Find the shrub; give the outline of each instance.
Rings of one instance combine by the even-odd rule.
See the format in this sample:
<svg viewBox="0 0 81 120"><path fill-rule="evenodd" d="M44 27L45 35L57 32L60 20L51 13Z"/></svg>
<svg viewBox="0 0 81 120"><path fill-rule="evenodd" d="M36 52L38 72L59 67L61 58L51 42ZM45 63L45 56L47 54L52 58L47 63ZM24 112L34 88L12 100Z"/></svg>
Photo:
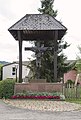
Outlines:
<svg viewBox="0 0 81 120"><path fill-rule="evenodd" d="M6 80L0 81L0 98L10 98L14 93L14 88L15 80L9 80L11 79L8 80L7 78Z"/></svg>
<svg viewBox="0 0 81 120"><path fill-rule="evenodd" d="M0 98L2 98L3 90L3 83L4 82L0 81Z"/></svg>
<svg viewBox="0 0 81 120"><path fill-rule="evenodd" d="M67 80L66 84L74 84L75 82L74 81L69 79L70 80Z"/></svg>
<svg viewBox="0 0 81 120"><path fill-rule="evenodd" d="M18 93L14 94L17 96L61 96L59 95L63 93L54 92L56 93L52 92L34 92L26 91L28 92Z"/></svg>

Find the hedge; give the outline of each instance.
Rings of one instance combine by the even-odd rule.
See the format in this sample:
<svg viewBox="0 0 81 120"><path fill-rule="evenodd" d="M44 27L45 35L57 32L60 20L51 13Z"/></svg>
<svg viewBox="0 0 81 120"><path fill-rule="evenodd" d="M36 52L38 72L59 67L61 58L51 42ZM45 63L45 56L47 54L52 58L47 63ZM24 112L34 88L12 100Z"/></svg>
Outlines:
<svg viewBox="0 0 81 120"><path fill-rule="evenodd" d="M5 79L7 80L4 80L0 81L0 98L9 98L14 94L14 90L15 80Z"/></svg>

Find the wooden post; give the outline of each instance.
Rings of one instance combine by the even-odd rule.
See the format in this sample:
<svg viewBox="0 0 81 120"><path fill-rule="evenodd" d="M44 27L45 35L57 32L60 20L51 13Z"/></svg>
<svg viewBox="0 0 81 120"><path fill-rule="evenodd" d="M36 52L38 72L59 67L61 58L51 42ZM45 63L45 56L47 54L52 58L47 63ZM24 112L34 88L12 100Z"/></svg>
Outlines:
<svg viewBox="0 0 81 120"><path fill-rule="evenodd" d="M17 81L17 67L16 69L16 83Z"/></svg>
<svg viewBox="0 0 81 120"><path fill-rule="evenodd" d="M22 35L21 31L18 31L18 35L19 47L19 83L23 82L22 81L22 40L21 33Z"/></svg>
<svg viewBox="0 0 81 120"><path fill-rule="evenodd" d="M57 45L58 35L58 31L55 31L54 37L55 35L54 40L54 81L57 82Z"/></svg>

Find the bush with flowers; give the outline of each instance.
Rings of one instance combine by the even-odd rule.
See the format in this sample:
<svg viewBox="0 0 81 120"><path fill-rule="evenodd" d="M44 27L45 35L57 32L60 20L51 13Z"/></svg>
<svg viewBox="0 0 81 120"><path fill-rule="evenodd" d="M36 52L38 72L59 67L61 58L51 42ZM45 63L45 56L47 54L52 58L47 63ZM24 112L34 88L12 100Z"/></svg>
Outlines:
<svg viewBox="0 0 81 120"><path fill-rule="evenodd" d="M54 93L42 92L29 92L25 93L19 93L12 96L11 99L47 99L60 100L64 100L62 98L62 94L58 93Z"/></svg>

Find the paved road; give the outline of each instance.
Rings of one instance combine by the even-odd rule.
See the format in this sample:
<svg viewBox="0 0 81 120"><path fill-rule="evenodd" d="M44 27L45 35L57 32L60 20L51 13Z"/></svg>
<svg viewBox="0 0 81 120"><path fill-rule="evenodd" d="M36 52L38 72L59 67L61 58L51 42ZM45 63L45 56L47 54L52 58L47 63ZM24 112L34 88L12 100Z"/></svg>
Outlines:
<svg viewBox="0 0 81 120"><path fill-rule="evenodd" d="M35 111L23 109L19 109L6 104L1 100L0 101L0 120L81 120L81 111L77 111L67 112L49 112Z"/></svg>

